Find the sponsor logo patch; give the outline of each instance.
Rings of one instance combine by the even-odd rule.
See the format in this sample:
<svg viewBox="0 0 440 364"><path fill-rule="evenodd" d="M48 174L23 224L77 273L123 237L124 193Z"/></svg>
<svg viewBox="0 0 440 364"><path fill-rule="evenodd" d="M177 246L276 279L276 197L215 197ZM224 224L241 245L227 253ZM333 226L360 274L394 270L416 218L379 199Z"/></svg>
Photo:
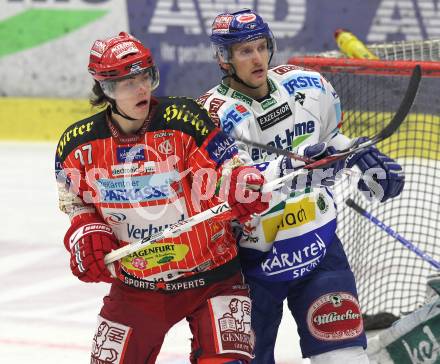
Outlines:
<svg viewBox="0 0 440 364"><path fill-rule="evenodd" d="M278 231L286 230L301 226L315 220L316 216L314 201L308 197L307 197L297 202L286 203L283 213L276 216L265 219L262 220L262 225L265 238L267 243L271 243L274 241Z"/></svg>
<svg viewBox="0 0 440 364"><path fill-rule="evenodd" d="M129 239L138 239L136 240L142 239L157 233L169 227L172 224L154 225L150 223L149 223L147 228L144 224L142 228L134 224L127 223L127 235ZM173 225L176 222L183 221L185 217L184 214L181 214L178 220L174 222L173 221Z"/></svg>
<svg viewBox="0 0 440 364"><path fill-rule="evenodd" d="M174 151L174 149L170 141L169 139L165 140L161 143L158 146L157 150L161 153L165 155L171 155Z"/></svg>
<svg viewBox="0 0 440 364"><path fill-rule="evenodd" d="M272 71L278 74L279 75L283 75L289 71L300 70L301 68L296 66L290 65L282 65L272 69Z"/></svg>
<svg viewBox="0 0 440 364"><path fill-rule="evenodd" d="M152 161L148 161L144 163L144 172L147 173L152 173L156 171L156 162Z"/></svg>
<svg viewBox="0 0 440 364"><path fill-rule="evenodd" d="M153 139L165 137L169 137L174 136L174 133L172 132L159 132L161 133L156 133L153 135Z"/></svg>
<svg viewBox="0 0 440 364"><path fill-rule="evenodd" d="M243 296L218 296L209 300L209 304L215 332L216 345L219 354L228 353L234 353L243 354L247 356L251 356L255 342L254 334L251 328L251 303L250 298Z"/></svg>
<svg viewBox="0 0 440 364"><path fill-rule="evenodd" d="M265 110L276 104L278 102L272 97L270 97L270 98L263 101L260 104L263 109L264 110Z"/></svg>
<svg viewBox="0 0 440 364"><path fill-rule="evenodd" d="M280 149L290 150L294 147L299 145L312 135L315 130L315 123L312 119L308 121L295 123L293 129L285 129L284 133L276 134L272 142L266 144ZM251 148L251 153L250 151L251 158L255 161L261 160L263 157L263 153L259 148ZM273 153L270 152L263 152L265 154L269 155Z"/></svg>
<svg viewBox="0 0 440 364"><path fill-rule="evenodd" d="M109 179L101 179L97 180L97 186L100 193L101 202L140 202L164 199L169 198L182 191L182 187L179 181L176 186L171 187L171 183L178 180L178 174L171 172L169 173L156 174L144 176L135 176L128 179L121 178Z"/></svg>
<svg viewBox="0 0 440 364"><path fill-rule="evenodd" d="M226 95L228 91L228 87L222 84L220 84L217 89L217 92L223 95Z"/></svg>
<svg viewBox="0 0 440 364"><path fill-rule="evenodd" d="M130 327L123 325L119 323L107 320L98 315L98 319L97 328L93 340L91 356L91 363L107 363L118 364L124 362L124 356L130 337L132 330Z"/></svg>
<svg viewBox="0 0 440 364"><path fill-rule="evenodd" d="M133 41L128 41L127 42L123 42L116 45L111 48L112 53L114 54L116 58L120 59L124 57L126 55L132 53L139 53L139 50Z"/></svg>
<svg viewBox="0 0 440 364"><path fill-rule="evenodd" d="M233 138L229 137L225 137L224 134L218 133L209 143L206 148L212 160L213 160L218 164L216 165L221 165L224 161L232 158L236 154L238 150L236 146Z"/></svg>
<svg viewBox="0 0 440 364"><path fill-rule="evenodd" d="M191 125L196 132L203 136L207 135L211 129L205 125L205 120L199 118L200 114L196 114L190 111L187 107L187 105L176 105L174 104L169 106L165 109L165 113L163 115L164 120L168 123L174 120L187 124Z"/></svg>
<svg viewBox="0 0 440 364"><path fill-rule="evenodd" d="M352 339L362 334L363 330L363 324L362 317L357 299L352 294L345 292L335 292L321 296L310 305L307 315L307 322L310 333L316 338L325 341L338 341L346 339Z"/></svg>
<svg viewBox="0 0 440 364"><path fill-rule="evenodd" d="M222 127L225 133L229 134L235 126L239 124L244 120L252 114L242 105L237 103L227 109L222 116L221 121Z"/></svg>
<svg viewBox="0 0 440 364"><path fill-rule="evenodd" d="M208 92L200 96L195 100L202 106L204 105L206 101L212 94L211 92Z"/></svg>
<svg viewBox="0 0 440 364"><path fill-rule="evenodd" d="M214 98L210 101L209 108L209 113L216 126L220 126L220 121L217 113L219 109L226 101L218 98Z"/></svg>
<svg viewBox="0 0 440 364"><path fill-rule="evenodd" d="M106 223L112 226L117 225L119 225L125 222L127 218L125 214L116 212L112 212L110 213L106 213L104 214L105 218L104 219Z"/></svg>
<svg viewBox="0 0 440 364"><path fill-rule="evenodd" d="M116 152L117 160L119 163L143 161L145 160L145 150L143 146L137 145L136 146L130 147L117 147Z"/></svg>
<svg viewBox="0 0 440 364"><path fill-rule="evenodd" d="M212 26L212 32L215 33L226 33L233 18L233 16L231 15L225 15L221 16L217 16L213 25Z"/></svg>
<svg viewBox="0 0 440 364"><path fill-rule="evenodd" d="M301 92L297 92L295 95L295 101L299 103L302 107L303 106L305 99L305 93Z"/></svg>
<svg viewBox="0 0 440 364"><path fill-rule="evenodd" d="M320 77L313 76L309 73L300 73L292 76L282 83L284 87L290 95L294 95L298 90L311 89L318 89L325 93L325 89L320 78Z"/></svg>
<svg viewBox="0 0 440 364"><path fill-rule="evenodd" d="M121 265L123 270L136 277L144 278L143 270L149 269L171 262L178 262L185 258L189 250L188 244L174 244L170 242L168 243L154 243L127 256L121 259Z"/></svg>
<svg viewBox="0 0 440 364"><path fill-rule="evenodd" d="M125 164L113 165L111 167L111 175L114 176L136 175L144 172L143 167L143 166L138 163L123 163Z"/></svg>
<svg viewBox="0 0 440 364"><path fill-rule="evenodd" d="M318 198L316 203L321 214L325 214L328 210L329 208L329 204L324 194L320 193L319 192Z"/></svg>
<svg viewBox="0 0 440 364"><path fill-rule="evenodd" d="M256 19L256 15L254 14L242 14L244 15L240 15L235 19L238 21L244 23L248 23L254 21Z"/></svg>
<svg viewBox="0 0 440 364"><path fill-rule="evenodd" d="M234 91L231 95L231 97L242 101L249 105L250 107L252 104L253 100L249 97L237 91Z"/></svg>
<svg viewBox="0 0 440 364"><path fill-rule="evenodd" d="M62 136L59 141L59 143L57 147L58 156L61 157L63 156L63 152L65 147L69 144L71 140L88 133L92 131L93 121L86 123L82 125L77 125L73 128L69 128Z"/></svg>
<svg viewBox="0 0 440 364"><path fill-rule="evenodd" d="M287 103L285 103L280 106L272 110L268 113L257 118L257 121L263 131L273 126L292 115L292 111Z"/></svg>

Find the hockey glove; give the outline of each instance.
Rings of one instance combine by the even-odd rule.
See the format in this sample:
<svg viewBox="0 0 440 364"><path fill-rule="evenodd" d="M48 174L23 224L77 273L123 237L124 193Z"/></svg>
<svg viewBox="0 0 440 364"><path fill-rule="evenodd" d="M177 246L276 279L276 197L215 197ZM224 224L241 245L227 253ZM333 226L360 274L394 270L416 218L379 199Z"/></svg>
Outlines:
<svg viewBox="0 0 440 364"><path fill-rule="evenodd" d="M346 165L349 169L355 165L361 170L363 176L358 185L358 189L363 192L370 193L380 201L383 202L391 198L398 196L403 190L405 181L404 173L401 166L395 161L382 153L376 147L372 146L349 156L346 160ZM356 140L356 145L365 142L369 138L361 137Z"/></svg>
<svg viewBox="0 0 440 364"><path fill-rule="evenodd" d="M241 166L233 169L231 173L230 182L230 187L228 197L228 202L231 207L233 217L237 219L242 224L251 219L251 215L261 213L269 208L270 193L262 194L261 189L265 181L263 176L257 168L248 166Z"/></svg>
<svg viewBox="0 0 440 364"><path fill-rule="evenodd" d="M294 189L302 189L306 187L318 187L325 186L329 187L334 185L336 175L344 166L344 160L340 160L334 162L331 164L324 167L310 170L306 177L301 176L293 180L292 187ZM304 151L304 156L312 159L316 161L334 154L338 151L333 146L329 146L324 141L316 144L306 147ZM282 169L285 168L286 170L282 175L292 172L295 169L302 168L304 164L301 162L294 161L286 156L282 163Z"/></svg>
<svg viewBox="0 0 440 364"><path fill-rule="evenodd" d="M82 281L87 282L103 282L112 283L114 279L104 263L104 256L113 250L118 248L117 240L110 226L97 219L91 218L81 218L68 229L64 239L65 246L71 252L70 266L72 273ZM112 270L115 277L114 265L108 265Z"/></svg>

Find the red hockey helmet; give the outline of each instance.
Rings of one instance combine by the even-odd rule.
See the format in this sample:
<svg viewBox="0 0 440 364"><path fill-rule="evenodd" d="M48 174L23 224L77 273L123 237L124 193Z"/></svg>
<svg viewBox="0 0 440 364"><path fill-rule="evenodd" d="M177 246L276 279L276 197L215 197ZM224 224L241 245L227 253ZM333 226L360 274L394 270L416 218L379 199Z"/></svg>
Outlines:
<svg viewBox="0 0 440 364"><path fill-rule="evenodd" d="M106 81L111 81L136 75L147 70L151 73L152 83L152 89L156 88L159 83L159 76L158 71L154 63L150 49L145 47L138 39L125 32L120 32L118 36L102 40L96 40L91 48L88 69L93 78L99 82Z"/></svg>

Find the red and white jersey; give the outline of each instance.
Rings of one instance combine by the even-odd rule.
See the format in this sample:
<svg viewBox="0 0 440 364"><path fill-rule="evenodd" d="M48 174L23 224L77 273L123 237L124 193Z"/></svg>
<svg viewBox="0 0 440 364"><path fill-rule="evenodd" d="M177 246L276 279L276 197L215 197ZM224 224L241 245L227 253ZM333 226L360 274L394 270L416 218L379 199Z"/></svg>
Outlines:
<svg viewBox="0 0 440 364"><path fill-rule="evenodd" d="M153 98L149 117L137 134L131 137L123 136L111 121L108 109L70 126L61 137L57 149L56 164L59 192L60 208L74 220L84 214L92 214L110 225L122 245L137 241L221 202L214 194L217 180L221 173L225 161L236 159L237 149L232 139L219 132L206 112L194 100L187 98ZM131 278L153 280L170 280L215 268L233 259L237 254L236 244L230 230L230 221L220 222L207 221L196 225L176 238L168 239L154 243L122 259L119 275L121 280Z"/></svg>

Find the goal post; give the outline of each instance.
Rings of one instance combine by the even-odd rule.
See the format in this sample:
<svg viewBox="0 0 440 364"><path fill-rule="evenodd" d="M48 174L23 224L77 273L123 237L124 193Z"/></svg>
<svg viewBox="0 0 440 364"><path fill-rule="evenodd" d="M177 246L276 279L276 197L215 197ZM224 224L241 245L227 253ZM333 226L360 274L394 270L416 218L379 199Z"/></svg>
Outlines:
<svg viewBox="0 0 440 364"><path fill-rule="evenodd" d="M366 60L322 57L318 56L291 57L287 63L318 71L331 82L341 100L343 115L342 132L350 137L375 135L388 124L405 92L411 72L416 64L421 65L423 75L418 94L410 113L395 134L378 145L379 149L398 161L403 166L406 180L404 191L400 196L384 203L368 202L357 189L357 182L353 177L342 180L335 188L335 196L338 207L338 234L342 241L356 278L362 310L371 321L366 322L366 327L372 329L391 324L393 318L412 311L424 304L427 277L437 271L385 232L348 207L344 202L349 197L420 249L439 261L440 257L440 62L401 60Z"/></svg>

